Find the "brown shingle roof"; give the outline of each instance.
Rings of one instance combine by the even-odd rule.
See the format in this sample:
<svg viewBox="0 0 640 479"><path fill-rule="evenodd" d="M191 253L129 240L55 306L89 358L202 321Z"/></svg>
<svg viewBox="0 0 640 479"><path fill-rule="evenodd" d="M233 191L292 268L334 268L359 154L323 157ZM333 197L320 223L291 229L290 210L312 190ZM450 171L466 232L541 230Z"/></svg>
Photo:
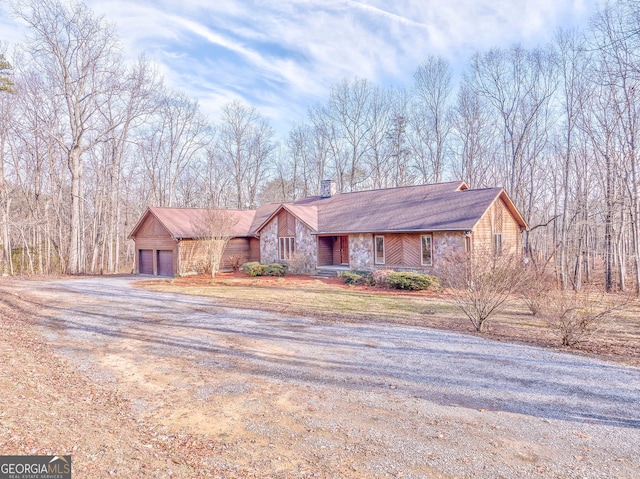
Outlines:
<svg viewBox="0 0 640 479"><path fill-rule="evenodd" d="M434 190L420 186L337 195L333 197L319 209L319 234L381 232L438 231L471 230L496 198L504 191L500 188L455 191L439 189Z"/></svg>
<svg viewBox="0 0 640 479"><path fill-rule="evenodd" d="M288 203L273 203L264 205L256 210L226 210L239 218L233 232L233 236L249 236L257 234L282 207L305 223L317 234L334 234L427 231L457 231L472 230L485 212L499 196L503 199L521 227L526 228L526 224L509 198L502 188L468 189L464 181L412 186L337 194L330 198L310 197ZM176 239L197 237L193 227L203 220L207 209L171 208L152 207L146 214L153 214ZM147 215L145 214L129 236L134 236Z"/></svg>
<svg viewBox="0 0 640 479"><path fill-rule="evenodd" d="M471 230L496 198L502 195L510 209L522 227L527 227L503 189L495 188L472 190L468 189L465 183L458 181L435 184L411 186L337 194L329 198L311 197L280 205L277 209L281 207L286 209L310 226L319 234L336 234L386 232L432 231L450 231ZM256 232L270 220L270 215L256 226Z"/></svg>
<svg viewBox="0 0 640 479"><path fill-rule="evenodd" d="M198 225L206 221L207 209L197 208L149 207L147 211L131 232L130 237L134 237L137 231L149 214L153 214L167 230L174 239L190 238L194 238L198 236ZM232 229L232 235L237 237L248 236L252 236L252 224L257 212L254 210L223 210L233 217L236 222Z"/></svg>

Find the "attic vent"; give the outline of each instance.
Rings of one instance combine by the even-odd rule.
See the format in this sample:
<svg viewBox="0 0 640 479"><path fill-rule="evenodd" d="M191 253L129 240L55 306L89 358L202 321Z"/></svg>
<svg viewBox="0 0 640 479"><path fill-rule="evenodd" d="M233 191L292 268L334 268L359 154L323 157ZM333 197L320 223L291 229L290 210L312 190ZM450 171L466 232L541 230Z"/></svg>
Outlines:
<svg viewBox="0 0 640 479"><path fill-rule="evenodd" d="M504 208L501 202L500 202L496 204L495 232L498 233L502 233L503 231L503 224Z"/></svg>
<svg viewBox="0 0 640 479"><path fill-rule="evenodd" d="M323 180L321 184L321 189L320 196L323 198L327 198L331 197L336 194L336 184L334 180Z"/></svg>

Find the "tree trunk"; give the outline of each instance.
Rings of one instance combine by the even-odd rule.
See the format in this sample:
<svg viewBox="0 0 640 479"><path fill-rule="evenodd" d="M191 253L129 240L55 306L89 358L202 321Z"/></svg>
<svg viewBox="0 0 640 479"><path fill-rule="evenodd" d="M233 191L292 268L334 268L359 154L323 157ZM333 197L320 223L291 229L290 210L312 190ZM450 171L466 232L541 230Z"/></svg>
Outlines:
<svg viewBox="0 0 640 479"><path fill-rule="evenodd" d="M84 233L82 227L83 220L82 215L83 208L82 205L82 173L81 150L79 146L74 146L69 154L69 165L72 179L71 198L71 216L69 246L69 254L68 273L73 274L81 274L85 272L85 268L82 260L84 251Z"/></svg>

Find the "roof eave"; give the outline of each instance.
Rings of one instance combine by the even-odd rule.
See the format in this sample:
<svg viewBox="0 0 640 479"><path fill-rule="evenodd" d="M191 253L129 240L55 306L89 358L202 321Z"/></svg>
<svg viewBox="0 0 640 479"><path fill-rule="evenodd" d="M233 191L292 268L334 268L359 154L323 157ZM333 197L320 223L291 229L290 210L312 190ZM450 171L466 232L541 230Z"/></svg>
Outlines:
<svg viewBox="0 0 640 479"><path fill-rule="evenodd" d="M292 215L297 219L302 222L305 226L311 230L311 234L316 234L314 228L301 218L295 212L291 211L288 207L287 203L281 203L268 218L259 225L255 230L254 235L259 235L261 230L283 209Z"/></svg>
<svg viewBox="0 0 640 479"><path fill-rule="evenodd" d="M449 227L447 228L436 228L414 229L408 229L376 231L366 230L342 231L330 231L312 232L311 234L319 236L336 236L354 234L390 234L413 233L449 232L465 232L474 230L470 227L457 227L453 228Z"/></svg>
<svg viewBox="0 0 640 479"><path fill-rule="evenodd" d="M151 208L147 207L144 213L143 213L138 221L128 236L127 239L133 239L135 242L135 234L137 231L139 229L146 219L147 215L151 212Z"/></svg>

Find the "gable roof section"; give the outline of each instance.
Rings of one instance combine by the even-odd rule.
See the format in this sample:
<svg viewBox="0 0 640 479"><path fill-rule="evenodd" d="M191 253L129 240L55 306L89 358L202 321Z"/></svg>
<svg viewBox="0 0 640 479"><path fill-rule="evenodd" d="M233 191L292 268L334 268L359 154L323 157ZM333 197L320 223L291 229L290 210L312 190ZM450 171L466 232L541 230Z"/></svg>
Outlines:
<svg viewBox="0 0 640 479"><path fill-rule="evenodd" d="M206 213L211 210L200 208L182 208L160 207L149 207L138 222L130 234L128 238L134 238L143 224L144 224L149 215L153 215L171 235L175 239L189 239L198 237L197 225L206 221ZM233 216L237 221L232 229L231 234L235 237L252 236L252 226L254 218L256 214L256 210L221 210Z"/></svg>
<svg viewBox="0 0 640 479"><path fill-rule="evenodd" d="M313 204L309 205L292 203L270 204L270 206L275 207L268 216L264 217L260 223L255 224L255 232L257 233L271 221L276 216L284 209L300 220L315 233L318 229L318 204Z"/></svg>
<svg viewBox="0 0 640 479"><path fill-rule="evenodd" d="M335 234L381 232L438 231L471 231L496 198L504 193L503 188L495 188L475 190L449 190L414 187L366 192L371 194L353 194L337 195L320 209L318 234ZM526 226L522 220L521 226Z"/></svg>
<svg viewBox="0 0 640 479"><path fill-rule="evenodd" d="M500 197L504 202L507 208L510 212L516 221L520 226L524 230L528 230L529 226L520 213L518 209L504 189L503 188Z"/></svg>
<svg viewBox="0 0 640 479"><path fill-rule="evenodd" d="M469 189L466 183L461 181L443 183L401 187L336 194L332 197L324 198L318 196L303 198L290 203L284 203L277 205L270 215L265 217L263 221L255 226L255 232L259 232L281 209L285 209L302 221L314 231L320 234L330 234L381 231L404 231L413 230L411 226L403 228L398 225L392 225L404 208L414 208L409 202L418 203L428 201L440 194L458 192ZM385 229L368 229L377 223L386 224Z"/></svg>

